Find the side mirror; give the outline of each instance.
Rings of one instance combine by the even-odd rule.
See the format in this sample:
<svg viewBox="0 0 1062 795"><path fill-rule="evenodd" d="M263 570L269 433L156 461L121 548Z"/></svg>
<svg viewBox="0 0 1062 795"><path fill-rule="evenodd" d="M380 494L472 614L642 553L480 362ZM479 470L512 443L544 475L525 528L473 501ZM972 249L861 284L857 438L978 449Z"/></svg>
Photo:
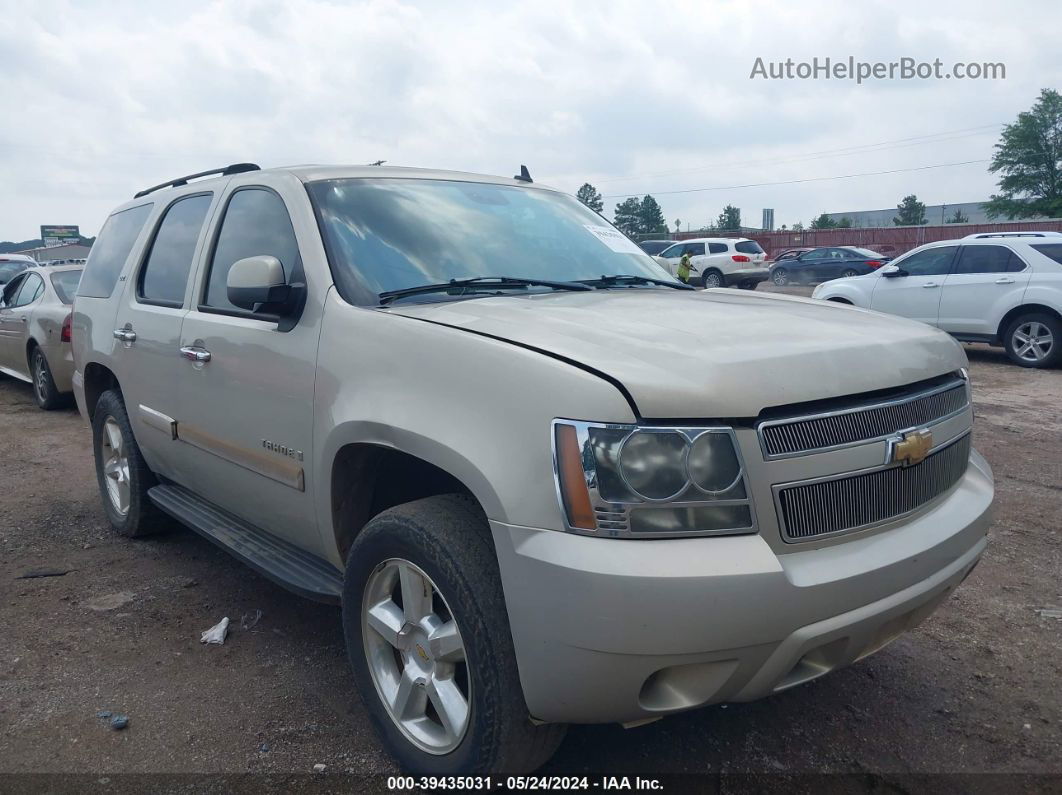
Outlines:
<svg viewBox="0 0 1062 795"><path fill-rule="evenodd" d="M890 278L894 278L908 275L907 272L894 265L886 265L881 267L878 271L883 277Z"/></svg>
<svg viewBox="0 0 1062 795"><path fill-rule="evenodd" d="M231 267L227 276L227 299L234 305L242 309L251 310L260 305L285 305L292 296L292 287L286 282L282 263L274 256L260 255L237 260Z"/></svg>

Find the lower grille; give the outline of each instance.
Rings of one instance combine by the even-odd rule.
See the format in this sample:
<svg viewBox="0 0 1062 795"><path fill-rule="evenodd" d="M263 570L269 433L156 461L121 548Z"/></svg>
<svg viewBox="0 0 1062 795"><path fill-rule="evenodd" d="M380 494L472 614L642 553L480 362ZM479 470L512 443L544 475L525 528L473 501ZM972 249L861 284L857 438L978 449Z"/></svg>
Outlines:
<svg viewBox="0 0 1062 795"><path fill-rule="evenodd" d="M971 435L967 434L912 467L896 467L781 489L778 496L783 535L789 540L798 541L824 535L854 530L899 517L920 507L947 491L961 479L967 469L971 445Z"/></svg>

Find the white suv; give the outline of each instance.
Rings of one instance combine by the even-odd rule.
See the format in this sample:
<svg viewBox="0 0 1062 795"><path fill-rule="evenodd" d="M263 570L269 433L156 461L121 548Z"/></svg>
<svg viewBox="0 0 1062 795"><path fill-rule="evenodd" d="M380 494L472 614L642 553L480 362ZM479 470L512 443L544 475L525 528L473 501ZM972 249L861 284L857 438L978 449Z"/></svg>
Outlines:
<svg viewBox="0 0 1062 795"><path fill-rule="evenodd" d="M758 284L768 278L769 270L764 264L766 253L756 241L745 238L699 238L678 242L662 252L655 258L673 275L677 275L677 268L683 254L688 252L691 257L691 283L699 286L710 287L736 286L747 289L755 289Z"/></svg>
<svg viewBox="0 0 1062 795"><path fill-rule="evenodd" d="M1013 362L1026 367L1047 367L1062 361L1062 232L1036 232L976 233L959 240L941 241L921 246L870 275L824 283L815 290L813 297L909 317L938 327L963 341L1002 345Z"/></svg>

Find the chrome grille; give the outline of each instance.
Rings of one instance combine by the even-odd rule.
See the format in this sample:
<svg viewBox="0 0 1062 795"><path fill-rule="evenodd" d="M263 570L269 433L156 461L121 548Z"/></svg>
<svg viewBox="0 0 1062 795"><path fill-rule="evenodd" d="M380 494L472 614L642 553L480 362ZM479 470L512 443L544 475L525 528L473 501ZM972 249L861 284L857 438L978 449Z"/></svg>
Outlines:
<svg viewBox="0 0 1062 795"><path fill-rule="evenodd" d="M968 394L965 381L958 381L929 392L923 391L884 403L838 411L816 416L766 422L758 426L765 454L769 457L793 455L880 439L900 431L933 423L960 411L968 405Z"/></svg>
<svg viewBox="0 0 1062 795"><path fill-rule="evenodd" d="M968 465L971 445L969 433L932 454L919 464L908 467L898 466L796 486L781 488L778 493L778 504L783 533L787 540L799 541L819 536L853 530L896 518L915 510L948 490L962 478Z"/></svg>

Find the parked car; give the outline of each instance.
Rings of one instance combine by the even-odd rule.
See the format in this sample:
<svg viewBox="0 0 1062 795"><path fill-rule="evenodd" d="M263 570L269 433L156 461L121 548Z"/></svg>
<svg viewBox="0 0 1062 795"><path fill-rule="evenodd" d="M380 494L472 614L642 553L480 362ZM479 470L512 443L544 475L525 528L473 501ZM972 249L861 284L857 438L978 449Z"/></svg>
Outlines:
<svg viewBox="0 0 1062 795"><path fill-rule="evenodd" d="M296 593L339 605L355 682L387 748L407 772L436 775L531 770L554 752L568 723L638 723L712 703L752 700L807 682L874 652L933 612L976 565L985 547L993 485L990 468L971 447L972 415L964 349L948 336L923 324L786 296L693 290L660 273L650 257L573 197L526 181L407 168L311 166L265 170L243 163L142 191L111 214L92 249L74 306L75 394L91 429L101 501L114 530L129 537L157 531L160 513L170 515Z"/></svg>
<svg viewBox="0 0 1062 795"><path fill-rule="evenodd" d="M6 284L14 277L28 268L37 264L32 258L24 255L10 254L0 255L0 287Z"/></svg>
<svg viewBox="0 0 1062 795"><path fill-rule="evenodd" d="M72 388L73 362L71 348L71 305L82 270L80 266L49 267L31 267L21 272L5 285L0 295L0 372L31 383L38 406L46 411L68 404Z"/></svg>
<svg viewBox="0 0 1062 795"><path fill-rule="evenodd" d="M646 253L653 256L657 255L675 243L673 240L650 240L643 241L638 244L641 249Z"/></svg>
<svg viewBox="0 0 1062 795"><path fill-rule="evenodd" d="M691 258L691 284L706 287L736 286L747 289L755 289L758 284L767 279L769 272L764 263L766 254L756 241L745 238L699 238L676 243L662 252L656 259L673 275L677 275L678 265L684 253L689 253Z"/></svg>
<svg viewBox="0 0 1062 795"><path fill-rule="evenodd" d="M940 241L920 246L869 276L824 284L815 290L814 297L908 317L933 325L964 341L1004 346L1010 360L1025 367L1050 367L1062 360L1062 234L1037 232L1000 235L975 234L956 240Z"/></svg>
<svg viewBox="0 0 1062 795"><path fill-rule="evenodd" d="M771 263L776 263L794 259L802 253L813 250L813 247L797 247L780 250L771 261Z"/></svg>
<svg viewBox="0 0 1062 795"><path fill-rule="evenodd" d="M792 283L816 283L838 278L846 278L870 273L889 261L888 258L874 251L857 247L819 247L799 254L792 258L773 264L770 272L771 280L775 285L782 286Z"/></svg>

